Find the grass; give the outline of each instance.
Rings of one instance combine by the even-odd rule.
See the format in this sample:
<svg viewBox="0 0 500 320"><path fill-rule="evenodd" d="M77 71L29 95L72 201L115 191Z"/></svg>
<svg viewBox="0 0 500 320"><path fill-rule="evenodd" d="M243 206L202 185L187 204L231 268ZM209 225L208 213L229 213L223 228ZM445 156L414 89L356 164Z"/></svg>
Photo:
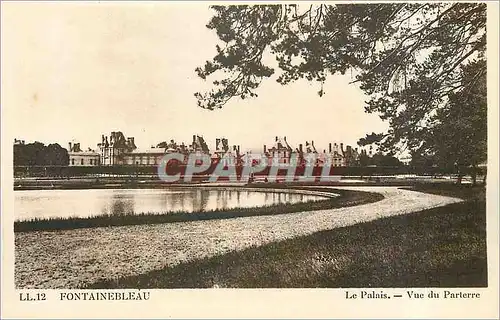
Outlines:
<svg viewBox="0 0 500 320"><path fill-rule="evenodd" d="M411 190L429 193L439 195L460 198L467 201L472 200L485 201L486 197L485 192L485 187L482 185L467 185L465 184L461 185L441 183L422 183L406 188L401 188L404 189Z"/></svg>
<svg viewBox="0 0 500 320"><path fill-rule="evenodd" d="M302 202L291 204L279 204L261 207L239 208L201 212L184 212L146 213L118 215L99 215L88 217L67 217L63 218L35 219L19 221L14 222L14 232L47 231L116 226L167 223L217 219L225 219L249 216L283 214L297 212L353 206L382 200L384 197L378 193L333 189L327 190L320 188L316 189L312 188L308 188L307 190L336 193L340 195L325 200ZM279 185L281 189L287 189L283 185ZM265 188L274 188L274 185L270 185Z"/></svg>
<svg viewBox="0 0 500 320"><path fill-rule="evenodd" d="M486 228L486 205L484 187L460 186L439 187L432 185L419 185L414 190L459 197L466 201L407 215L391 217L332 230L319 232L312 235L273 243L240 251L165 268L140 275L101 281L92 284L88 288L180 288L229 287L238 288L329 287L335 288L344 287L487 287Z"/></svg>

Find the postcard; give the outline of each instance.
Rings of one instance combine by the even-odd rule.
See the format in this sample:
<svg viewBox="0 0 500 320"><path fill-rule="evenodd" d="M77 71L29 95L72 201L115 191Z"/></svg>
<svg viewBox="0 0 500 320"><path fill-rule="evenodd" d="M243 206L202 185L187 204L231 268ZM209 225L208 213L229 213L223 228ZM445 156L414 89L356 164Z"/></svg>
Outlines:
<svg viewBox="0 0 500 320"><path fill-rule="evenodd" d="M42 319L257 318L498 318L498 311L498 209L498 2L263 2L93 1L1 1L2 266L1 271L2 318Z"/></svg>

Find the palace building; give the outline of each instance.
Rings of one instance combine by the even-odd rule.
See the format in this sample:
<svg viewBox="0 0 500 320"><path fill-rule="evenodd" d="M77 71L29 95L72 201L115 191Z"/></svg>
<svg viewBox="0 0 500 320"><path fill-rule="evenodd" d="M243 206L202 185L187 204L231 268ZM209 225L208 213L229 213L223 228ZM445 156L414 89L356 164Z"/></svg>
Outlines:
<svg viewBox="0 0 500 320"><path fill-rule="evenodd" d="M228 143L228 139L224 138L216 138L216 145L215 150L211 157L212 162L219 162L222 158L224 161L224 165L234 165L240 162L242 159L240 152L240 146L234 145L230 148Z"/></svg>
<svg viewBox="0 0 500 320"><path fill-rule="evenodd" d="M157 146L143 149L136 146L134 137L126 137L121 131L116 131L107 136L101 135L101 142L97 144L98 151L91 150L81 151L79 143L69 143L69 166L156 166L160 164L165 154L174 153L180 153L185 155L194 154L204 154L209 156L213 163L217 163L222 159L226 161L225 165L243 164L248 159L241 155L239 145L229 146L228 139L224 138L217 138L215 142L215 150L211 152L204 138L199 135L193 135L191 144L178 143L173 140L169 142L161 142ZM276 136L274 142L270 148L264 145L262 154L267 160L268 165L272 165L274 161L279 164L289 164L292 160L292 153L298 154L298 165L305 165L308 155L315 154L315 165L320 166L328 162L334 167L359 166L359 156L367 153L363 150L358 153L358 149L347 145L345 149L343 143L329 143L328 150L319 153L313 141L305 141L305 149L301 143L298 148L294 150L287 141L286 137L280 137ZM183 164L187 163L187 156Z"/></svg>
<svg viewBox="0 0 500 320"><path fill-rule="evenodd" d="M290 163L290 161L293 150L286 140L286 136L282 138L276 137L273 146L268 149L264 144L263 151L264 155L269 159L270 166L274 160L281 164L286 164Z"/></svg>
<svg viewBox="0 0 500 320"><path fill-rule="evenodd" d="M160 144L156 147L147 148L145 149L137 148L134 137L126 137L121 131L116 132L111 132L110 136L102 135L101 143L98 144L100 155L101 165L106 166L128 165L131 166L157 166L161 161L166 153L172 153L176 152L186 154L192 153L199 154L209 154L209 150L203 136L193 135L193 140L191 145L187 146L183 143L179 145L172 139L169 144L164 145Z"/></svg>
<svg viewBox="0 0 500 320"><path fill-rule="evenodd" d="M75 143L69 142L68 157L69 155L69 166L100 166L100 157L99 153L98 153L93 150L89 149L86 151L81 150L80 143Z"/></svg>

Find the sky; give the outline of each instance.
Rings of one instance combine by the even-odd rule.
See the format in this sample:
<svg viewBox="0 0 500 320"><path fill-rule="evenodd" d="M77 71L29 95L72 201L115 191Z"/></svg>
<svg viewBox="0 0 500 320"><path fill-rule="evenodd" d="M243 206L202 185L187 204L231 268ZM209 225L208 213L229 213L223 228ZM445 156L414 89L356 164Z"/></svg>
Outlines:
<svg viewBox="0 0 500 320"><path fill-rule="evenodd" d="M351 76L333 76L324 85L325 94L322 98L317 95L319 84L303 81L283 86L268 78L257 91L260 97L246 100L232 99L223 109L211 111L198 107L193 93L208 89L210 84L197 77L194 69L214 57L216 44L220 43L214 31L205 27L213 13L205 3L187 2L153 3L121 2L91 3L61 2L55 3L3 2L2 7L2 121L8 124L2 133L12 139L22 139L28 142L58 143L64 147L71 141L80 143L83 149L96 148L102 134L109 135L111 131L121 131L127 136L134 136L138 147L147 148L162 141L191 142L193 134L203 135L210 148L214 147L216 138L227 137L230 145L240 145L242 150L261 150L263 144L271 145L276 136L285 136L293 148L312 139L319 150L327 149L329 142L354 146L359 138L367 133L384 131L388 126L374 114L366 114L363 107L367 98L356 85L350 85Z"/></svg>

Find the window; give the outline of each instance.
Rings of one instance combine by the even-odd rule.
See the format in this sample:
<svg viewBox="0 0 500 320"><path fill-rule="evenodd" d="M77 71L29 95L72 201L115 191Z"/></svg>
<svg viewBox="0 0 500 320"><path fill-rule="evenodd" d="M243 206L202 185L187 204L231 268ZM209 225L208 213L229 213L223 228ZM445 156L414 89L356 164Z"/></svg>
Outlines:
<svg viewBox="0 0 500 320"><path fill-rule="evenodd" d="M72 166L73 165L75 164L75 159L71 159Z"/></svg>
<svg viewBox="0 0 500 320"><path fill-rule="evenodd" d="M81 165L84 165L84 159L81 159Z"/></svg>
<svg viewBox="0 0 500 320"><path fill-rule="evenodd" d="M90 165L93 165L93 159L90 159Z"/></svg>

